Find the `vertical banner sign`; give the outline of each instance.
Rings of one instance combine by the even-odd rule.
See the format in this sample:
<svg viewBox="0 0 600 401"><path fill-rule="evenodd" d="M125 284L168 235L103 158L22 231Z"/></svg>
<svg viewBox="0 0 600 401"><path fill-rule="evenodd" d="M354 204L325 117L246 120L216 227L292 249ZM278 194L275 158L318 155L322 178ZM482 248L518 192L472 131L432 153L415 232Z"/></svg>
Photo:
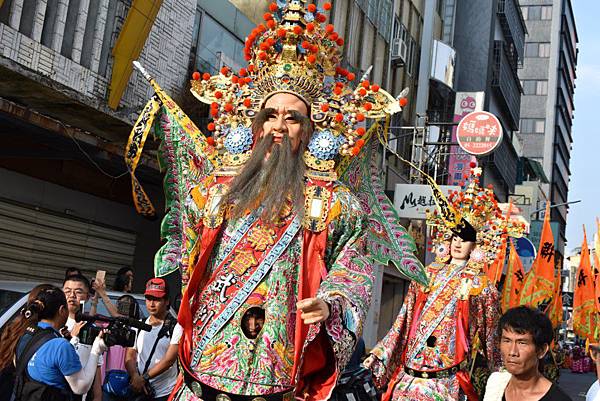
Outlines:
<svg viewBox="0 0 600 401"><path fill-rule="evenodd" d="M464 174L469 172L469 163L476 162L476 158L466 152L457 145L450 146L450 152L448 170L448 185L458 185L463 179ZM481 111L483 107L485 92L456 92L455 108L453 122L458 123L468 114L474 111ZM452 142L457 143L457 127L454 127L452 133Z"/></svg>

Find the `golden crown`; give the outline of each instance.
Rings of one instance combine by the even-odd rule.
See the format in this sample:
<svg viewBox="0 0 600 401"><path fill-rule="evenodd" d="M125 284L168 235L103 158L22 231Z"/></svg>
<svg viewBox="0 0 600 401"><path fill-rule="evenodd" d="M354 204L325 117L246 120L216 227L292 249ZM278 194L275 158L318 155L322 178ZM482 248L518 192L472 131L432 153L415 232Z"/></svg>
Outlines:
<svg viewBox="0 0 600 401"><path fill-rule="evenodd" d="M247 38L244 53L249 65L235 74L226 66L216 75L194 73L191 91L201 101L211 105L210 112L214 120L208 127L218 148L225 148L228 160L239 165L247 159L252 146L252 137L249 131L252 119L260 110L267 99L274 94L284 92L293 94L304 100L310 110L310 116L316 130L305 154L305 159L310 167L316 170L331 170L338 156L354 156L359 153L365 142L361 137L365 132L362 122L367 118L378 118L401 111L406 102L404 97L396 99L378 86L367 81L366 73L355 88L350 87L357 76L340 66L343 40L331 24L325 24L327 19L325 12L331 9L331 3L325 3L322 10L314 4L307 5L305 0L280 0L269 5L269 12L264 15L265 23L258 25Z"/></svg>
<svg viewBox="0 0 600 401"><path fill-rule="evenodd" d="M460 191L451 192L447 198L442 195L440 190L434 194L438 206L438 210L427 212L426 219L427 224L433 227L433 243L438 244L448 240L452 234L462 229L460 221L465 221L476 231L476 241L477 245L483 253L484 262L490 263L495 260L499 247L506 241L508 236L515 237L521 237L525 230L525 225L520 221L512 219L510 209L505 217L499 206L492 187L482 188L480 184L481 168L472 165L470 173L462 183Z"/></svg>

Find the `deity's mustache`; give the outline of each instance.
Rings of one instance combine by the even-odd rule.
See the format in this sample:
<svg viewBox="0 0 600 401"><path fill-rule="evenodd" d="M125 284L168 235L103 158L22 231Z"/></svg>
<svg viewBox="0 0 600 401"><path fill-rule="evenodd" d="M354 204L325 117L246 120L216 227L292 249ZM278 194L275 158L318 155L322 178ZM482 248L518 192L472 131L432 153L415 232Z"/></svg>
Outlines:
<svg viewBox="0 0 600 401"><path fill-rule="evenodd" d="M262 205L263 209L262 219L269 221L273 221L277 219L282 209L291 198L295 210L301 213L304 200L303 187L304 163L301 156L306 145L301 144L297 152L293 152L291 142L288 135L283 135L281 143L274 147L273 135L269 132L258 140L250 158L240 173L232 182L224 201L233 204L230 217L237 218L242 216L249 210L253 210Z"/></svg>

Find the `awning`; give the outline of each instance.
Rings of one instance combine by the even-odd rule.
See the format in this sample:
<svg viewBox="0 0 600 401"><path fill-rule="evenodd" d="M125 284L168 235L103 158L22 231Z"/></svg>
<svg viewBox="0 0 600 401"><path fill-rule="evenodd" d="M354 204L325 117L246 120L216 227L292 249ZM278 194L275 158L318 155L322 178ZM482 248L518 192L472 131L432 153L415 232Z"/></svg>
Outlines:
<svg viewBox="0 0 600 401"><path fill-rule="evenodd" d="M523 175L524 181L533 181L538 180L543 183L549 183L549 181L540 162L531 158L526 157L522 157L523 169Z"/></svg>

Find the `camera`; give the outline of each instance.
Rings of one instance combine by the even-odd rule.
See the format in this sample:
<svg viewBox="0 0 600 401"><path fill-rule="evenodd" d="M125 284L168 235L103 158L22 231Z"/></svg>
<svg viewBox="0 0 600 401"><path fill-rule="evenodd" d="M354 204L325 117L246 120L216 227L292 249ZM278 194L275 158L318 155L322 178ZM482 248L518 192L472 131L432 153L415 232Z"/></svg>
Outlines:
<svg viewBox="0 0 600 401"><path fill-rule="evenodd" d="M135 343L137 333L133 328L150 332L152 328L151 326L135 319L127 317L108 317L101 315L90 315L82 313L78 313L75 320L78 322L85 321L88 323L80 330L79 337L80 343L89 345L93 344L94 340L102 330L105 330L104 341L107 346L119 345L125 347L133 347ZM109 323L106 327L95 326L94 322L100 322Z"/></svg>

